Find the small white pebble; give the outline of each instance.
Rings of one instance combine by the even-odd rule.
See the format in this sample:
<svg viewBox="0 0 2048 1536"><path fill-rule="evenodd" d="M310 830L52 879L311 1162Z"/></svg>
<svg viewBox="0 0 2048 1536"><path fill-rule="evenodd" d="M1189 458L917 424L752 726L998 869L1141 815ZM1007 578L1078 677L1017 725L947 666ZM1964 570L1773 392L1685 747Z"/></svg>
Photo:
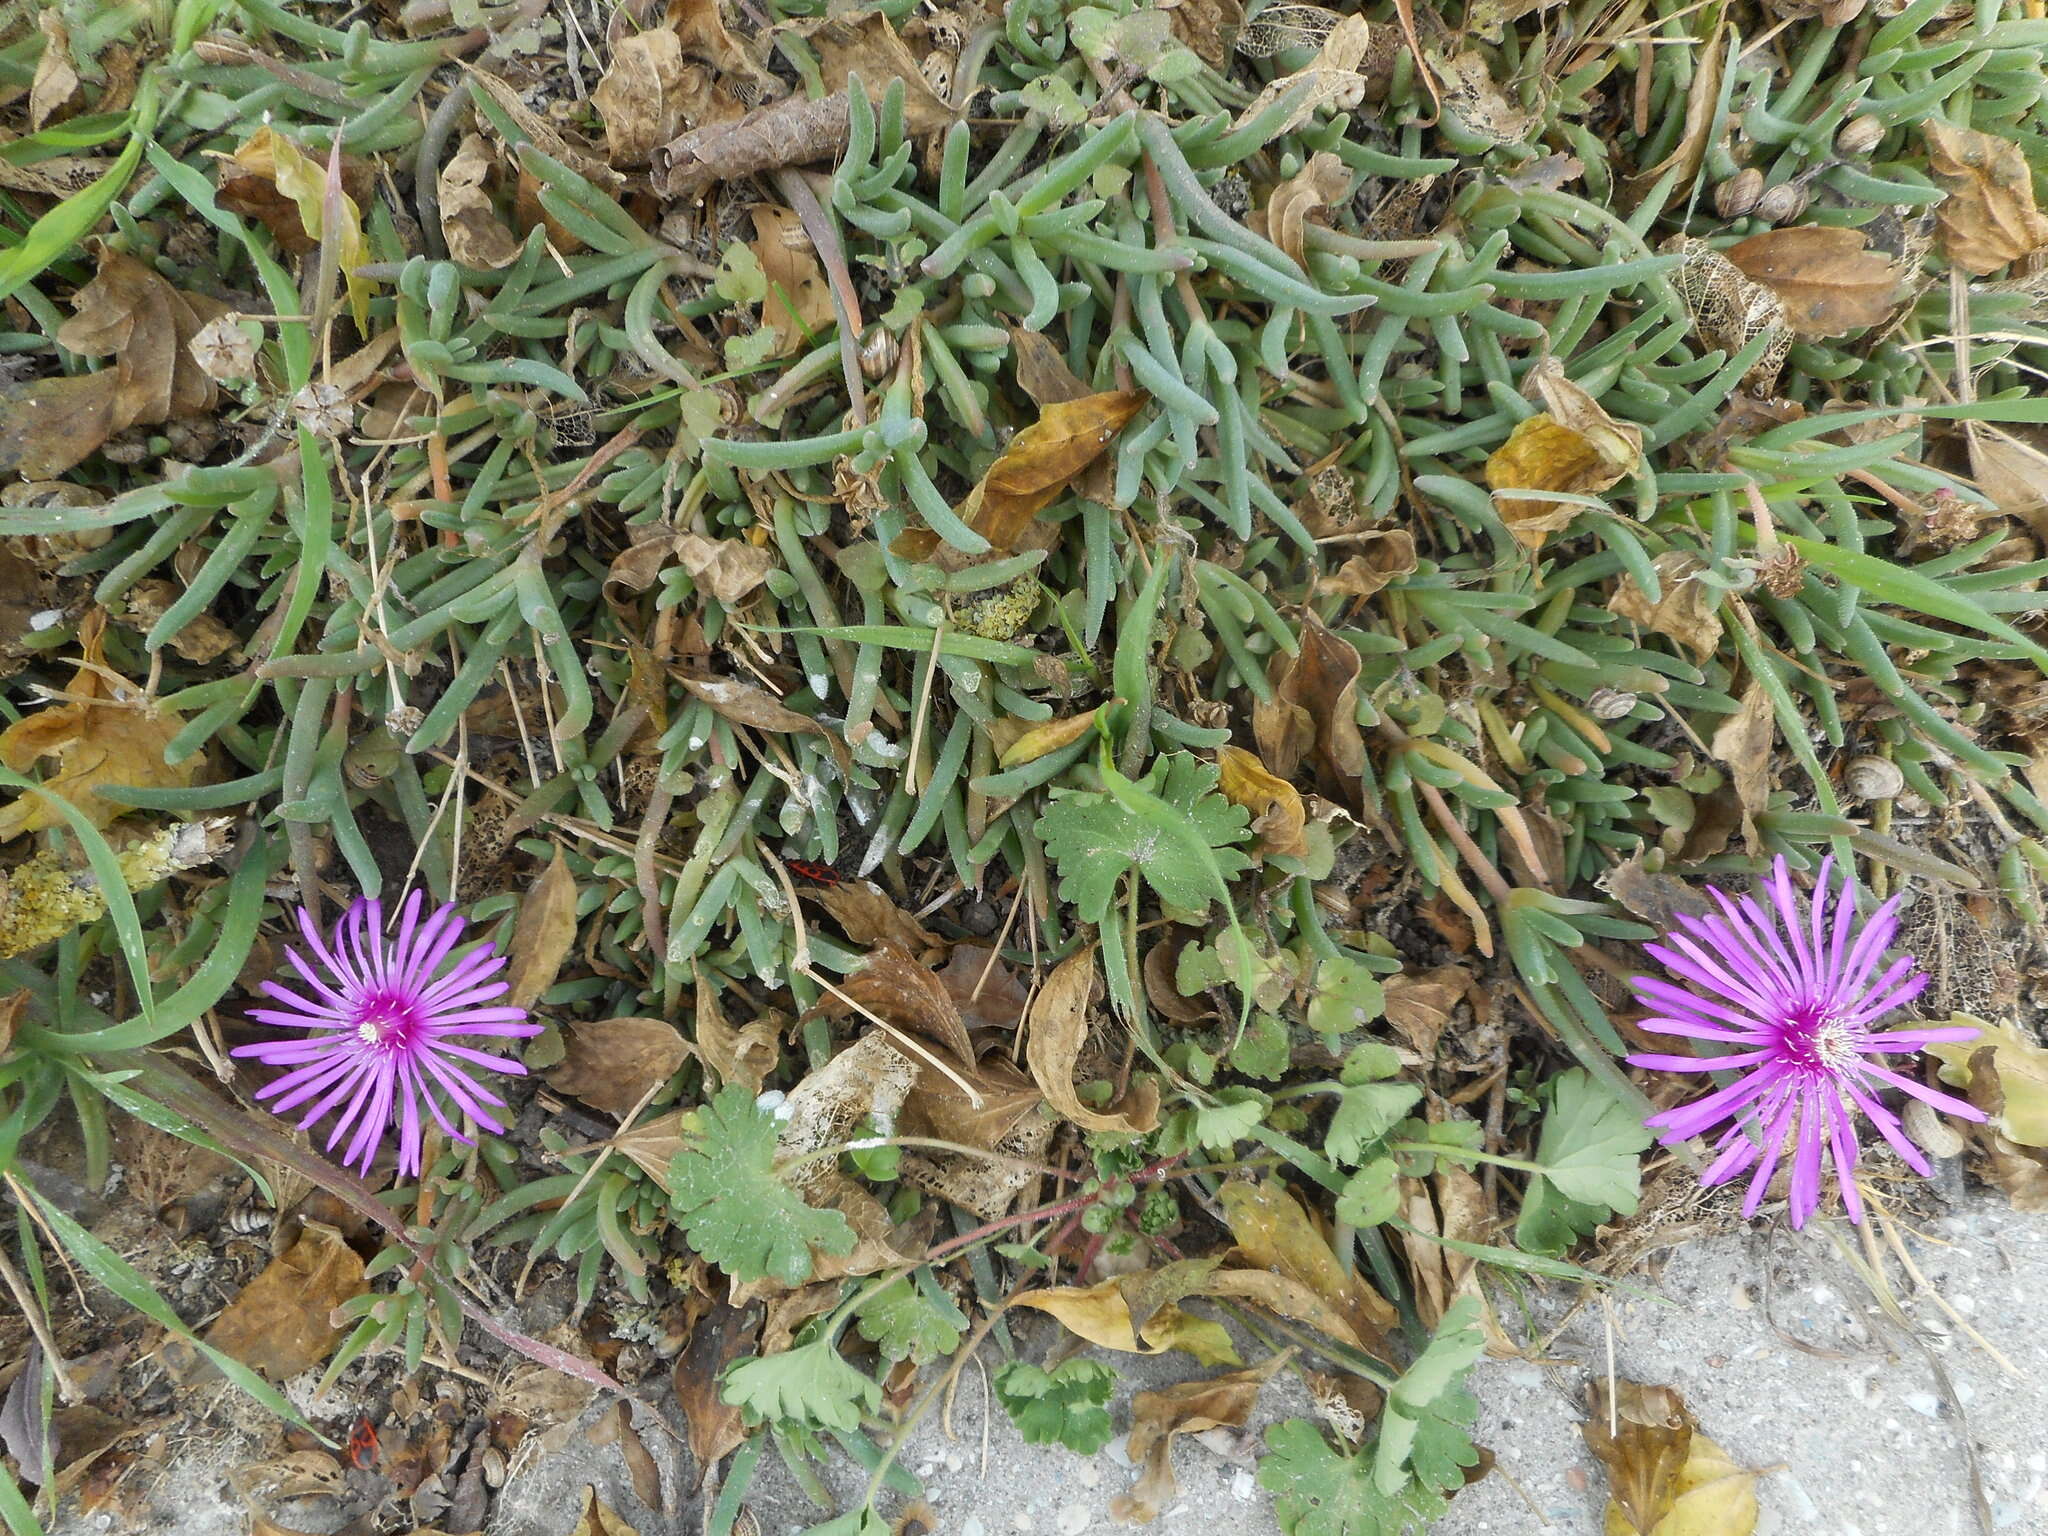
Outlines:
<svg viewBox="0 0 2048 1536"><path fill-rule="evenodd" d="M1078 1503L1062 1506L1056 1517L1056 1528L1060 1536L1079 1536L1092 1522L1092 1515L1087 1506Z"/></svg>
<svg viewBox="0 0 2048 1536"><path fill-rule="evenodd" d="M1233 1475L1230 1484L1230 1493L1238 1502L1249 1502L1253 1498L1256 1487L1256 1479L1253 1473L1239 1468Z"/></svg>
<svg viewBox="0 0 2048 1536"><path fill-rule="evenodd" d="M28 622L31 632L42 632L54 627L63 621L64 611L60 609L49 609L32 614Z"/></svg>
<svg viewBox="0 0 2048 1536"><path fill-rule="evenodd" d="M961 1524L959 1536L986 1536L986 1526L979 1515L969 1515Z"/></svg>
<svg viewBox="0 0 2048 1536"><path fill-rule="evenodd" d="M1933 1393L1925 1392L1906 1393L1901 1400L1905 1407L1930 1419L1938 1417L1940 1413L1940 1401Z"/></svg>
<svg viewBox="0 0 2048 1536"><path fill-rule="evenodd" d="M1101 1472L1093 1461L1083 1461L1076 1470L1076 1477L1084 1487L1093 1488L1098 1486L1101 1480Z"/></svg>

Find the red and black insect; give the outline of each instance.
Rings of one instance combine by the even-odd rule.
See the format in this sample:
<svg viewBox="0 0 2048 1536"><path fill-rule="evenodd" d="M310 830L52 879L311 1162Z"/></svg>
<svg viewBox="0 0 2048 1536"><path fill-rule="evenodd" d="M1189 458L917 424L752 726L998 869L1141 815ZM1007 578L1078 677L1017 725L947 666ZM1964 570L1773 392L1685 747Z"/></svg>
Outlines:
<svg viewBox="0 0 2048 1536"><path fill-rule="evenodd" d="M352 1465L359 1469L367 1469L374 1465L378 1457L379 1445L377 1433L368 1416L360 1416L350 1431L347 1441L347 1454Z"/></svg>
<svg viewBox="0 0 2048 1536"><path fill-rule="evenodd" d="M802 878L828 887L841 885L843 877L832 865L821 862L792 858L784 861L789 871Z"/></svg>

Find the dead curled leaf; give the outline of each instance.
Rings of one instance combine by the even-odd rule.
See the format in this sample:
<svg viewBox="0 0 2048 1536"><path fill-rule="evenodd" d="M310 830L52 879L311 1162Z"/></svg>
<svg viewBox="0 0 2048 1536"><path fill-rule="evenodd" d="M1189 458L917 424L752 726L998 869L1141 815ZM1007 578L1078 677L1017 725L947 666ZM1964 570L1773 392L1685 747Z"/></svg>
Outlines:
<svg viewBox="0 0 2048 1536"><path fill-rule="evenodd" d="M677 1399L686 1416L690 1447L700 1480L745 1438L741 1409L724 1401L720 1378L733 1361L753 1353L761 1330L762 1309L758 1306L741 1309L715 1302L709 1312L698 1321L674 1367L673 1378Z"/></svg>
<svg viewBox="0 0 2048 1536"><path fill-rule="evenodd" d="M1605 1531L1613 1536L1751 1536L1760 1512L1755 1493L1756 1474L1734 1464L1720 1447L1700 1433L1677 1391L1623 1380L1615 1381L1611 1399L1607 1379L1595 1379L1588 1387L1589 1415L1581 1429L1590 1449L1609 1471L1611 1496L1605 1515Z"/></svg>
<svg viewBox="0 0 2048 1536"><path fill-rule="evenodd" d="M672 1023L658 1018L625 1016L574 1024L568 1029L563 1063L548 1073L548 1083L558 1091L577 1098L603 1112L623 1118L651 1091L664 1083L679 1070L692 1049Z"/></svg>
<svg viewBox="0 0 2048 1536"><path fill-rule="evenodd" d="M1393 1306L1355 1272L1344 1269L1304 1206L1278 1177L1270 1177L1261 1185L1237 1178L1223 1185L1220 1198L1237 1250L1248 1267L1294 1283L1326 1305L1344 1325L1345 1334L1370 1347L1398 1320Z"/></svg>
<svg viewBox="0 0 2048 1536"><path fill-rule="evenodd" d="M599 1497L594 1487L585 1487L581 1515L570 1536L639 1536L637 1529L625 1521Z"/></svg>
<svg viewBox="0 0 2048 1536"><path fill-rule="evenodd" d="M58 328L56 339L66 350L90 357L112 357L113 363L97 372L40 379L0 387L0 478L40 480L63 474L126 428L200 414L212 408L218 394L213 382L189 353L188 344L207 323L226 311L217 301L179 290L138 259L102 245L96 276L71 297L76 312Z"/></svg>
<svg viewBox="0 0 2048 1536"><path fill-rule="evenodd" d="M1305 226L1334 204L1349 186L1351 173L1334 153L1318 151L1300 172L1274 189L1264 211L1267 238L1297 262L1306 265L1304 241Z"/></svg>
<svg viewBox="0 0 2048 1536"><path fill-rule="evenodd" d="M1036 514L1062 494L1071 482L1107 451L1109 445L1149 398L1140 390L1103 392L1045 406L1038 420L1013 436L970 497L969 524L999 551L1013 549Z"/></svg>
<svg viewBox="0 0 2048 1536"><path fill-rule="evenodd" d="M2006 430L1976 422L1963 423L1969 451L1972 478L2001 513L2022 519L2042 542L2048 543L2048 453Z"/></svg>
<svg viewBox="0 0 2048 1536"><path fill-rule="evenodd" d="M613 46L611 60L591 97L604 126L608 157L616 167L645 166L656 149L676 137L684 128L683 99L685 68L681 37L672 29L662 26L623 38Z"/></svg>
<svg viewBox="0 0 2048 1536"><path fill-rule="evenodd" d="M1341 109L1355 106L1365 98L1368 81L1361 69L1372 49L1372 28L1362 16L1346 15L1330 29L1313 61L1300 71L1271 81L1240 114L1235 125L1241 127L1256 119L1284 97L1292 104L1276 135L1290 134L1310 120L1318 109L1326 104Z"/></svg>
<svg viewBox="0 0 2048 1536"><path fill-rule="evenodd" d="M1828 337L1883 323L1891 314L1902 274L1884 254L1866 249L1866 236L1859 230L1818 224L1770 230L1745 239L1723 252L1747 277L1771 290L1781 301L1785 324L1802 336Z"/></svg>
<svg viewBox="0 0 2048 1536"><path fill-rule="evenodd" d="M1347 557L1337 570L1317 580L1317 592L1327 594L1334 593L1362 599L1375 595L1393 582L1413 574L1418 569L1414 535L1406 529L1367 530L1342 537L1340 544L1358 548L1360 553Z"/></svg>
<svg viewBox="0 0 2048 1536"><path fill-rule="evenodd" d="M1117 1103L1100 1112L1081 1103L1072 1074L1089 1036L1090 1004L1096 978L1094 945L1088 945L1061 963L1047 978L1031 1008L1027 1028L1027 1063L1045 1099L1063 1116L1085 1129L1143 1135L1158 1127L1160 1091L1150 1076L1136 1079Z"/></svg>
<svg viewBox="0 0 2048 1536"><path fill-rule="evenodd" d="M1486 460L1485 475L1503 519L1518 542L1528 549L1539 549L1550 534L1561 531L1584 510L1579 504L1519 492L1559 491L1579 495L1600 495L1635 470L1642 457L1643 433L1639 426L1617 422L1589 394L1567 378L1556 359L1547 359L1532 370L1532 380L1548 409L1517 423L1508 440Z"/></svg>
<svg viewBox="0 0 2048 1536"><path fill-rule="evenodd" d="M1718 611L1721 599L1719 591L1693 578L1705 567L1700 557L1681 551L1670 551L1658 556L1653 563L1662 591L1654 604L1632 575L1624 573L1607 604L1609 611L1682 643L1702 659L1715 653L1724 629Z"/></svg>
<svg viewBox="0 0 2048 1536"><path fill-rule="evenodd" d="M480 134L466 134L454 156L439 172L437 190L442 234L452 259L463 266L480 269L497 269L510 265L520 254L521 243L499 217L488 190L491 162L488 146Z"/></svg>
<svg viewBox="0 0 2048 1536"><path fill-rule="evenodd" d="M1298 653L1276 652L1268 667L1275 697L1253 705L1253 731L1260 759L1279 778L1290 781L1311 753L1325 789L1356 805L1365 761L1364 739L1357 719L1357 683L1363 661L1354 647L1331 632L1310 608L1302 609Z"/></svg>
<svg viewBox="0 0 2048 1536"><path fill-rule="evenodd" d="M769 287L761 305L761 323L777 337L774 357L787 357L814 344L817 335L835 323L835 308L814 248L797 214L788 208L764 204L750 210L756 236L750 244Z"/></svg>
<svg viewBox="0 0 2048 1536"><path fill-rule="evenodd" d="M0 841L61 824L66 818L46 797L55 796L73 805L98 827L106 827L127 809L99 795L100 786L180 788L193 784L204 758L196 754L171 765L164 756L184 720L106 669L103 656L104 610L94 610L80 630L81 662L59 701L25 715L0 733L0 762L24 774L40 759L54 759L58 768L42 780L42 793L23 793L0 810Z"/></svg>
<svg viewBox="0 0 2048 1536"><path fill-rule="evenodd" d="M1771 783L1771 758L1777 735L1775 711L1761 683L1752 678L1740 699L1738 710L1718 727L1709 745L1714 757L1729 768L1731 783L1741 809L1741 823L1746 844L1753 853L1761 850L1760 838L1754 817L1768 808Z"/></svg>
<svg viewBox="0 0 2048 1536"><path fill-rule="evenodd" d="M1232 804L1245 807L1251 814L1260 854L1303 857L1309 851L1305 837L1306 813L1300 794L1292 785L1268 771L1256 754L1226 744L1218 749L1219 789Z"/></svg>
<svg viewBox="0 0 2048 1536"><path fill-rule="evenodd" d="M1988 276L2013 261L2048 247L2048 219L2036 207L2031 171L2019 146L2010 140L1930 119L1920 125L1929 150L1929 170L1948 196L1935 209L1945 251L1954 265L1975 276Z"/></svg>
<svg viewBox="0 0 2048 1536"><path fill-rule="evenodd" d="M577 922L577 888L558 846L549 864L524 897L514 933L506 979L509 988L502 1001L506 1007L531 1008L553 983L574 941Z"/></svg>
<svg viewBox="0 0 2048 1536"><path fill-rule="evenodd" d="M759 587L776 564L770 552L740 539L712 539L693 533L677 534L671 550L699 588L727 607L738 605Z"/></svg>
<svg viewBox="0 0 2048 1536"><path fill-rule="evenodd" d="M1448 965L1417 973L1411 972L1391 977L1384 983L1385 1016L1424 1061L1433 1059L1438 1040L1456 1008L1474 986L1472 974L1461 966Z"/></svg>
<svg viewBox="0 0 2048 1536"><path fill-rule="evenodd" d="M1969 1089L1971 1099L1990 1115L1989 1126L2003 1139L2022 1148L2048 1148L2048 1051L2012 1022L1995 1024L1959 1015L1952 1022L1978 1028L1976 1039L1934 1044L1925 1049L1942 1063L1939 1075L1944 1083Z"/></svg>
<svg viewBox="0 0 2048 1536"><path fill-rule="evenodd" d="M342 1330L330 1324L331 1311L366 1290L363 1260L350 1248L340 1232L319 1222L305 1221L297 1241L242 1290L206 1331L206 1343L275 1382L283 1382L324 1361L340 1341ZM219 1372L205 1356L178 1340L164 1346L164 1356L174 1375L187 1385L213 1378Z"/></svg>
<svg viewBox="0 0 2048 1536"><path fill-rule="evenodd" d="M1053 1287L1026 1292L1014 1298L1010 1305L1046 1312L1075 1335L1099 1347L1124 1353L1159 1354L1178 1347L1207 1364L1236 1364L1238 1359L1227 1332L1216 1322L1184 1312L1173 1299L1151 1304L1133 1303L1134 1287L1149 1277L1146 1271L1113 1278L1088 1286ZM1193 1292L1178 1289L1176 1298Z"/></svg>
<svg viewBox="0 0 2048 1536"><path fill-rule="evenodd" d="M1173 1438L1223 1427L1239 1428L1246 1423L1262 1385L1291 1360L1295 1352L1291 1347L1268 1357L1257 1366L1215 1377L1138 1393L1132 1400L1132 1426L1127 1445L1128 1456L1140 1466L1140 1476L1130 1491L1111 1500L1111 1517L1128 1523L1150 1523L1174 1497L1178 1488L1170 1466Z"/></svg>
<svg viewBox="0 0 2048 1536"><path fill-rule="evenodd" d="M1085 736L1093 729L1098 710L1091 709L1080 714L1026 725L1000 748L999 767L1005 770L1037 759L1069 745Z"/></svg>
<svg viewBox="0 0 2048 1536"><path fill-rule="evenodd" d="M738 1029L728 1024L718 998L716 985L708 979L701 967L696 967L695 1049L700 1060L721 1084L740 1084L756 1096L780 1060L780 1032L772 1018L757 1019Z"/></svg>

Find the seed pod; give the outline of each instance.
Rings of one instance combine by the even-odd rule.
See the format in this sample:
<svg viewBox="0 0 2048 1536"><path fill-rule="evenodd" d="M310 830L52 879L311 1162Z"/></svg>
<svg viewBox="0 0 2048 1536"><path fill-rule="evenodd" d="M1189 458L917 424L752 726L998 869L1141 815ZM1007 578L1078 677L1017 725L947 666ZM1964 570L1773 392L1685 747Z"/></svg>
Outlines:
<svg viewBox="0 0 2048 1536"><path fill-rule="evenodd" d="M1903 1114L1904 1127L1912 1140L1931 1156L1937 1158L1955 1157L1963 1151L1965 1144L1964 1136L1945 1121L1929 1106L1917 1100L1908 1099Z"/></svg>
<svg viewBox="0 0 2048 1536"><path fill-rule="evenodd" d="M1851 119L1839 130L1835 140L1835 149L1838 155L1849 158L1858 158L1869 155L1883 139L1887 127L1877 116L1864 114Z"/></svg>
<svg viewBox="0 0 2048 1536"><path fill-rule="evenodd" d="M1630 714L1638 703L1638 697L1635 693L1604 686L1595 690L1587 699L1587 709L1594 718L1605 721L1619 720Z"/></svg>
<svg viewBox="0 0 2048 1536"><path fill-rule="evenodd" d="M1873 755L1863 755L1851 759L1844 771L1844 785L1850 794L1863 800L1890 800L1899 795L1905 787L1903 772L1889 759Z"/></svg>
<svg viewBox="0 0 2048 1536"><path fill-rule="evenodd" d="M1797 217L1806 208L1809 198L1805 187L1795 183L1784 183L1764 190L1757 200L1754 209L1756 216L1774 224L1784 224Z"/></svg>
<svg viewBox="0 0 2048 1536"><path fill-rule="evenodd" d="M1731 219L1745 216L1755 208L1764 188L1764 180L1761 172L1753 167L1744 169L1716 186L1714 193L1715 208L1721 217Z"/></svg>

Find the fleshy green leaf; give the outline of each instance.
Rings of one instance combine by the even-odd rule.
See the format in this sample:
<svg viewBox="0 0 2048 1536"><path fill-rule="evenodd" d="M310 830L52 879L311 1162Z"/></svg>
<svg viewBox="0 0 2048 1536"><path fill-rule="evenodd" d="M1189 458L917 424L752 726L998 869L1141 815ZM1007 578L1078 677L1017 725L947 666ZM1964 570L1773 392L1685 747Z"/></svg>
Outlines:
<svg viewBox="0 0 2048 1536"><path fill-rule="evenodd" d="M741 1408L752 1423L787 1423L845 1432L858 1429L862 1415L880 1408L880 1386L841 1357L828 1337L765 1358L752 1357L739 1361L727 1371L721 1391L725 1402Z"/></svg>
<svg viewBox="0 0 2048 1536"><path fill-rule="evenodd" d="M812 1247L840 1256L851 1251L857 1238L840 1212L812 1208L778 1177L775 1168L777 1121L759 1108L745 1088L727 1087L702 1109L699 1135L676 1154L669 1168L669 1191L675 1213L694 1251L742 1283L771 1278L793 1288L809 1278L813 1270Z"/></svg>
<svg viewBox="0 0 2048 1536"><path fill-rule="evenodd" d="M1064 1361L1051 1372L1022 1361L1013 1361L997 1370L994 1380L995 1393L1029 1444L1061 1443L1084 1455L1092 1455L1108 1443L1113 1431L1107 1407L1115 1385L1115 1372L1099 1361L1077 1358Z"/></svg>

